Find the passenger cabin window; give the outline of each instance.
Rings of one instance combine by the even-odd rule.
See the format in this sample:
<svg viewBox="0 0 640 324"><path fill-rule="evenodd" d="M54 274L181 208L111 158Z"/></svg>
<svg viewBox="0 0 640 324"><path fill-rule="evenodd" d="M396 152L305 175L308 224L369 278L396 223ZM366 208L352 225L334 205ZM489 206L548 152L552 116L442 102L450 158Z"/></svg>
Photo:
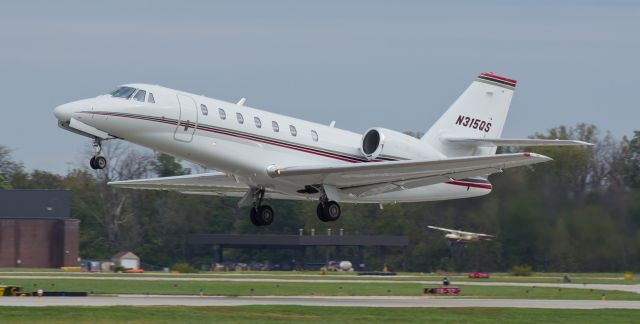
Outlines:
<svg viewBox="0 0 640 324"><path fill-rule="evenodd" d="M202 104L200 106L202 114L205 116L209 115L208 114L208 109L206 105Z"/></svg>
<svg viewBox="0 0 640 324"><path fill-rule="evenodd" d="M240 113L236 113L238 123L241 124L245 123L244 122L244 119L242 114Z"/></svg>
<svg viewBox="0 0 640 324"><path fill-rule="evenodd" d="M135 88L123 86L115 90L111 93L111 96L114 97L129 99L133 94L136 90Z"/></svg>
<svg viewBox="0 0 640 324"><path fill-rule="evenodd" d="M144 90L138 90L133 98L135 100L140 102L144 102L145 100L146 95L146 91Z"/></svg>
<svg viewBox="0 0 640 324"><path fill-rule="evenodd" d="M151 103L155 103L155 99L153 93L149 93L147 98L147 102Z"/></svg>
<svg viewBox="0 0 640 324"><path fill-rule="evenodd" d="M311 134L313 141L316 141L317 143L318 139L318 135L316 131L315 130L311 130Z"/></svg>
<svg viewBox="0 0 640 324"><path fill-rule="evenodd" d="M220 119L224 120L226 119L226 115L225 111L222 108L218 108L218 112L219 112Z"/></svg>
<svg viewBox="0 0 640 324"><path fill-rule="evenodd" d="M297 136L297 131L295 126L291 125L288 127L290 128L290 132L292 136Z"/></svg>
<svg viewBox="0 0 640 324"><path fill-rule="evenodd" d="M274 132L279 132L279 126L277 122L276 121L272 121L272 125Z"/></svg>
<svg viewBox="0 0 640 324"><path fill-rule="evenodd" d="M262 124L261 126L261 121L259 117L254 117L255 126L258 128L261 128Z"/></svg>

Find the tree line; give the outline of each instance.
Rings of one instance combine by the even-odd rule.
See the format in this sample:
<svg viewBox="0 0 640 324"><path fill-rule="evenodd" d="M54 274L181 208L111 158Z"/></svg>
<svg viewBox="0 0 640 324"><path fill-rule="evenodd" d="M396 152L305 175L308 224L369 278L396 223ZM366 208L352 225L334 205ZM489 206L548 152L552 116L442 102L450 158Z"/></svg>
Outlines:
<svg viewBox="0 0 640 324"><path fill-rule="evenodd" d="M0 189L71 189L71 211L73 217L81 220L80 252L83 258L107 258L121 250L132 250L146 263L161 266L169 266L180 261L187 261L197 266L212 263L215 257L210 247L186 245L185 236L191 233L224 233L297 234L301 227L307 234L313 227L319 235L331 227L336 234L341 227L346 234L375 234L408 235L407 268L411 271L429 271L446 270L505 271L520 265L530 265L535 271L590 272L640 271L640 131L616 141L610 134L602 134L595 125L579 124L573 127L560 126L531 136L535 138L574 139L593 143L594 147L549 147L517 148L551 156L555 161L531 166L511 169L490 177L494 189L490 195L475 198L435 202L388 204L381 210L377 204L343 204L343 216L336 223L322 223L315 217L315 202L275 201L271 203L278 212L276 220L270 227L254 227L247 218L247 211L236 208L237 199L208 196L183 195L169 192L113 189L106 184L110 181L159 176L185 175L193 172L171 156L142 151L122 142L109 142L102 151L109 159L109 166L100 172L81 167L62 175L39 170L26 171L22 163L14 160L9 149L0 144ZM493 241L451 247L441 233L428 230L427 225L487 233L497 236ZM245 262L270 260L274 262L286 262L293 257L290 251L227 250L225 259ZM363 262L373 268L382 268L377 250L365 250ZM337 259L356 260L359 256L355 248L330 251ZM402 251L391 251L384 262L399 270L403 259ZM501 152L515 152L516 148L505 148Z"/></svg>

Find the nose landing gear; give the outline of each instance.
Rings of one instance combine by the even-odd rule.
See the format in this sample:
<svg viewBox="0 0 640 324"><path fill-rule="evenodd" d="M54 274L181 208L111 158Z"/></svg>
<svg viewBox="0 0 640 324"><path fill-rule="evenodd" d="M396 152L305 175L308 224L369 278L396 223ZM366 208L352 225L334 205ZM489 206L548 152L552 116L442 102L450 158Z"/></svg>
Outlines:
<svg viewBox="0 0 640 324"><path fill-rule="evenodd" d="M106 158L100 155L101 151L101 140L97 138L94 141L93 145L95 150L95 154L90 160L90 167L95 170L99 170L103 169L107 166L107 162Z"/></svg>

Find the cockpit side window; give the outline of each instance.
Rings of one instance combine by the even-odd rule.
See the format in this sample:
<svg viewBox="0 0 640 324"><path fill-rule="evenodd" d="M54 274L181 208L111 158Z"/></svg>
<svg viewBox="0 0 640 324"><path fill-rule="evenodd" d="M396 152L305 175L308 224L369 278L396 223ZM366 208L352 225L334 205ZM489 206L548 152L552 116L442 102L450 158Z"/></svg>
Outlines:
<svg viewBox="0 0 640 324"><path fill-rule="evenodd" d="M150 103L155 103L155 99L153 93L149 93L148 96L147 101Z"/></svg>
<svg viewBox="0 0 640 324"><path fill-rule="evenodd" d="M133 94L136 90L135 88L123 86L115 90L111 93L112 97L115 97L129 99Z"/></svg>
<svg viewBox="0 0 640 324"><path fill-rule="evenodd" d="M145 100L146 95L146 91L144 90L138 90L133 99L137 101L144 102Z"/></svg>

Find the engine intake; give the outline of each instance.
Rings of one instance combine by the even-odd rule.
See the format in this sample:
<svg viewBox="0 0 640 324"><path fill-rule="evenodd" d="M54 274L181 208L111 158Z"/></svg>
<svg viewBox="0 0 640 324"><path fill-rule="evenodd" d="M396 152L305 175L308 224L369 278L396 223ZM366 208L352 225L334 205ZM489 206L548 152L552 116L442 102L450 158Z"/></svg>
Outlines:
<svg viewBox="0 0 640 324"><path fill-rule="evenodd" d="M437 158L442 156L438 152L433 149L426 143L414 137L402 133L387 129L381 128L370 128L362 137L360 150L368 160L375 160L381 157L393 159L416 159Z"/></svg>

